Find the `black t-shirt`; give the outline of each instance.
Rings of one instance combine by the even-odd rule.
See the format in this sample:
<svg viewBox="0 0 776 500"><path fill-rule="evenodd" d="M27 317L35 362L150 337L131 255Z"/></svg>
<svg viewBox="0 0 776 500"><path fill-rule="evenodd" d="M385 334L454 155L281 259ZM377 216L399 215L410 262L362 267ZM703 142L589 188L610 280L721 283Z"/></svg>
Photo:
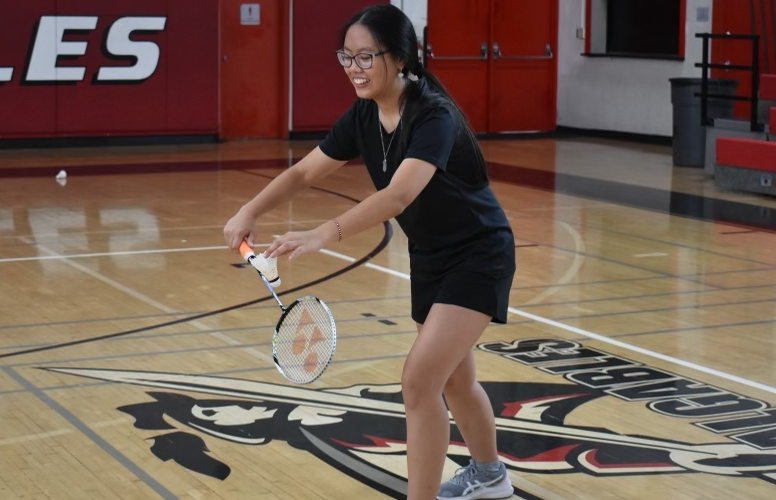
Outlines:
<svg viewBox="0 0 776 500"><path fill-rule="evenodd" d="M418 196L396 219L408 238L414 275L421 269L434 273L443 272L451 267L471 267L479 272L484 270L496 275L506 274L514 270L514 238L507 219L478 164L478 147L456 128L456 123L449 110L441 108L418 119L410 132L406 153L401 155L399 143L402 123L389 135L380 124L377 105L374 101L359 98L337 121L320 146L323 153L333 159L345 161L361 156L376 188L380 190L388 186L398 167L405 158L413 158L425 161L437 167L436 173ZM387 170L383 172L383 146L387 151Z"/></svg>

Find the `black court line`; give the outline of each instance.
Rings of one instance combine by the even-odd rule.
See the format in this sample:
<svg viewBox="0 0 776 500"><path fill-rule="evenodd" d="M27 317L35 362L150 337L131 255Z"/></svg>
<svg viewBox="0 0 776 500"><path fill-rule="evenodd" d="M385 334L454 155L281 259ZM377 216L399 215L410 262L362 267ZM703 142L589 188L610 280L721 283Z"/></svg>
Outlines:
<svg viewBox="0 0 776 500"><path fill-rule="evenodd" d="M149 357L209 352L239 350L258 347L268 347L272 345L272 340L240 344L227 344L214 346L191 347L176 349L121 353L96 356L89 356L77 358L62 358L43 361L30 361L8 364L2 366L11 368L28 367L39 367L44 363L68 363L98 361L106 361L120 359L126 359L146 356ZM417 335L416 329L397 331L385 331L369 333L359 333L338 336L338 340L346 339L355 340L398 335ZM519 323L530 323L530 320L524 320ZM274 365L270 362L269 367L274 369Z"/></svg>
<svg viewBox="0 0 776 500"><path fill-rule="evenodd" d="M224 328L216 328L189 330L175 332L150 334L144 335L142 334L134 335L130 338L126 337L121 337L109 340L119 342L126 340L149 339L163 339L175 337L208 335L214 333L256 332L262 329L275 327L276 323L270 324L252 324L249 326L244 326ZM49 343L42 343L2 346L0 350L29 348L50 345ZM370 321L366 318L361 317L353 318L345 318L337 317L336 324L363 322ZM409 314L379 316L378 321L390 321L390 324L396 324L389 319L410 318ZM278 309L276 305L265 309L270 310ZM330 306L333 302L327 302Z"/></svg>
<svg viewBox="0 0 776 500"><path fill-rule="evenodd" d="M224 313L273 299L271 295L247 302L170 321L162 323L94 337L7 353L0 354L0 359L7 358L57 349L115 338L187 322ZM380 253L389 243L393 235L393 228L389 221L383 223L384 231L383 238L373 250L363 257L340 269L321 278L298 286L276 294L280 296L287 295L332 279L348 272L364 264ZM334 195L356 203L361 201L349 196L322 188L310 187L312 189ZM243 172L252 175L258 175L247 172ZM262 177L273 178L261 175Z"/></svg>
<svg viewBox="0 0 776 500"><path fill-rule="evenodd" d="M45 326L67 325L106 322L125 321L133 321L139 319L145 319L161 317L182 316L199 314L206 311L190 311L186 312L162 313L143 315L122 316L99 318L93 318L78 320L73 320L50 322L27 323L0 325L0 330L7 329L12 329L33 328ZM327 304L357 303L362 302L402 299L409 299L411 295L397 295L393 296L380 296L332 300L326 300ZM250 309L277 309L277 305L258 306ZM0 349L6 348L0 345Z"/></svg>
<svg viewBox="0 0 776 500"><path fill-rule="evenodd" d="M83 324L98 322L117 321L121 321L156 318L160 317L183 316L198 314L204 311L186 311L188 312L164 313L129 316L97 318L49 322L15 324L0 325L0 330L6 329L27 328L33 328L47 326Z"/></svg>
<svg viewBox="0 0 776 500"><path fill-rule="evenodd" d="M614 301L646 299L666 296L700 294L714 294L776 287L776 283L735 287L677 291L622 296L622 295L589 299L544 302L535 304L521 303L512 306L523 309ZM188 314L198 314L202 311L195 312L163 313L148 315L113 317L43 323L36 323L13 325L0 325L0 329L33 328L43 326L64 325L84 323L127 321L158 317L181 316ZM666 279L672 279L668 277L657 276L653 277L605 280L547 285L523 286L512 287L511 290L524 290L605 284ZM177 332L154 335L140 335L133 338L154 338L184 335L210 334L214 331L239 331L247 328L234 328ZM363 298L326 301L330 304L341 303L351 303L393 300L410 299L410 295L399 295L395 296L379 296ZM49 344L36 343L18 345L0 346L0 350L17 349L35 347ZM275 304L247 309L276 309ZM762 302L759 300L737 302L728 304L745 304ZM721 271L707 274L727 274L745 271ZM646 311L630 311L626 313L609 313L612 314L627 314L641 312L649 312L654 310ZM406 315L395 315L381 317L385 318L403 317ZM681 307L702 307L708 304ZM339 319L338 322L347 321L353 321L354 319L345 320ZM725 305L729 303L711 304L712 305ZM763 299L763 301L776 300L774 299ZM263 325L256 325L255 328L259 328ZM573 317L562 317L566 319Z"/></svg>
<svg viewBox="0 0 776 500"><path fill-rule="evenodd" d="M776 298L696 304L658 308L584 314L567 315L548 318L557 321L608 317L692 309L747 305L774 302ZM543 307L552 307L600 302L628 300L685 294L694 294L724 292L731 290L708 290L673 292L626 296L620 296L572 301L551 302L535 304L515 304L511 307L526 310ZM207 330L189 330L178 332L144 335L137 335L131 339L150 339L167 338L179 336L195 336L211 334L215 332L227 333L248 331L274 327L274 323L244 327L214 328ZM362 317L344 318L338 318L337 323L352 323L362 321L375 320L386 325L392 326L398 324L390 319L410 318L409 314L378 316L371 313L362 313ZM44 344L31 344L27 345L4 346L0 349L8 349L39 346ZM750 287L741 287L746 289L751 288L773 287L775 285L763 285ZM522 324L531 321L510 321L510 324ZM276 306L267 306L266 309L275 309ZM115 340L130 340L122 337ZM631 333L622 335L635 335Z"/></svg>
<svg viewBox="0 0 776 500"><path fill-rule="evenodd" d="M160 313L141 315L109 317L50 322L10 324L0 325L0 330L7 329L27 328L97 322L110 321L121 321L160 317L180 316L198 314L204 311L187 311L189 312ZM599 280L524 286L513 286L511 290L545 289L549 288L583 286L666 279L673 279L669 276L650 276L645 277ZM716 271L693 274L684 274L676 275L685 278L715 276L743 273L757 272L769 269L739 269L735 270ZM410 295L398 295L396 296L377 296L369 298L358 298L326 301L328 304L399 299L408 299ZM709 290L688 291L671 293L679 294L709 291L732 290L742 290L752 288L758 288L775 285L750 285L752 286L730 287L722 289L717 288ZM276 305L262 306L274 309ZM605 299L590 299L594 300L607 300ZM533 244L529 246L539 246ZM643 295L647 297L652 295Z"/></svg>
<svg viewBox="0 0 776 500"><path fill-rule="evenodd" d="M546 302L534 304L520 303L512 306L522 309L614 301L645 299L666 296L700 294L713 294L776 287L773 283L735 287L677 291L622 296L622 295L589 299ZM42 326L99 322L106 322L123 321L155 317L180 316L186 314L198 314L199 312L188 313L164 313L149 315L100 318L47 323L41 323L0 326L0 329L19 328L32 328ZM551 285L527 286L512 287L511 290L526 290L559 287L581 286L662 279L671 279L666 277L653 277L618 280L607 280ZM133 338L154 338L187 335L209 334L215 331L239 331L247 328L234 328L177 332L154 335L140 335ZM410 295L389 296L382 296L354 299L347 299L328 301L329 304L366 302L392 300L409 299ZM18 345L0 346L0 350L16 349L36 347L49 344L36 343ZM276 309L275 304L247 309ZM738 304L757 303L761 300L734 302ZM385 318L403 317L406 315L395 315L381 317ZM713 274L729 274L728 270ZM702 307L710 304L681 307ZM354 320L341 319L337 322ZM776 300L776 299L764 299L764 301ZM631 311L627 313L635 313L640 311ZM261 328L261 324L254 327ZM567 319L572 317L563 317Z"/></svg>
<svg viewBox="0 0 776 500"><path fill-rule="evenodd" d="M773 302L776 298L695 304L646 309L639 309L623 311L568 315L548 318L557 321L563 321L579 319L603 318L619 316L704 308L712 309L716 307L739 306ZM181 336L196 336L210 334L214 332L226 333L241 332L246 332L274 327L274 324L253 325L245 327L217 328L206 330L191 330L161 334L139 335L132 339L167 338ZM627 299L651 298L657 296L696 293L709 293L709 291L687 291L647 295L629 296L622 296L600 299L532 304L516 304L511 307L525 309L580 304L592 302L615 301L621 301ZM351 323L374 320L386 325L393 326L398 324L391 319L410 318L407 314L380 316L370 313L361 313L362 317L338 318L337 323ZM32 346L8 346L7 348L19 348ZM728 290L714 290L710 292L725 292ZM120 337L117 341L128 340ZM519 322L512 321L508 324L515 324Z"/></svg>

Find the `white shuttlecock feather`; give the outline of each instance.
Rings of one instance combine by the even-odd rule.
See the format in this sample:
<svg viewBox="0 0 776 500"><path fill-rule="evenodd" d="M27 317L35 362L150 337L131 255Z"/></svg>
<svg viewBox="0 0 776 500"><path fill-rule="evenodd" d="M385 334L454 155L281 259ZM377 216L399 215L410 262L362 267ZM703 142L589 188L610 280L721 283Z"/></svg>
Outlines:
<svg viewBox="0 0 776 500"><path fill-rule="evenodd" d="M272 287L275 288L279 287L281 283L277 268L277 258L265 258L263 253L257 253L251 263L251 265L261 272L267 279Z"/></svg>

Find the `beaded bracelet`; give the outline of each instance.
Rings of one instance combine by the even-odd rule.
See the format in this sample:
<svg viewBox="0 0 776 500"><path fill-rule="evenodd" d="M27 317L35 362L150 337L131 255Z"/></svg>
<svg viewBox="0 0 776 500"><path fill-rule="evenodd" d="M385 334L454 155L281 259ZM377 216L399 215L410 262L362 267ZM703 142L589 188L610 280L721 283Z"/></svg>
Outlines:
<svg viewBox="0 0 776 500"><path fill-rule="evenodd" d="M335 217L334 219L332 219L336 226L338 231L338 235L339 237L338 241L341 241L342 239L342 233L340 225L336 219Z"/></svg>

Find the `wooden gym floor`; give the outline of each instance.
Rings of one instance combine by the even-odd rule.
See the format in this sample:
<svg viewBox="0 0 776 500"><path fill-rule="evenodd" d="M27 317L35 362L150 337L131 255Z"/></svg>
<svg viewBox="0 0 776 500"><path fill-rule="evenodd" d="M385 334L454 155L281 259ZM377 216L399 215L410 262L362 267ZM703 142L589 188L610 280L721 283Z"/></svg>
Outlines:
<svg viewBox="0 0 776 500"><path fill-rule="evenodd" d="M197 146L16 151L0 151L0 499L400 499L405 488L404 423L401 414L381 415L371 409L376 400L400 403L399 380L403 359L414 339L405 237L394 223L387 224L280 267L284 302L309 292L326 300L335 315L340 339L333 363L320 380L308 386L289 386L272 367L270 339L279 311L256 275L223 246L222 226L239 206L315 143L269 141ZM477 347L478 373L500 419L499 452L510 468L516 498L527 500L687 499L772 499L776 493L776 224L775 199L718 190L700 169L673 168L669 148L571 138L564 139L483 141L496 192L515 227L518 271L512 288L510 324L490 326ZM341 213L373 191L364 169L350 165L259 221L260 242L288 230L311 227ZM469 461L454 428L446 473ZM54 174L64 169L68 178L57 181Z"/></svg>

